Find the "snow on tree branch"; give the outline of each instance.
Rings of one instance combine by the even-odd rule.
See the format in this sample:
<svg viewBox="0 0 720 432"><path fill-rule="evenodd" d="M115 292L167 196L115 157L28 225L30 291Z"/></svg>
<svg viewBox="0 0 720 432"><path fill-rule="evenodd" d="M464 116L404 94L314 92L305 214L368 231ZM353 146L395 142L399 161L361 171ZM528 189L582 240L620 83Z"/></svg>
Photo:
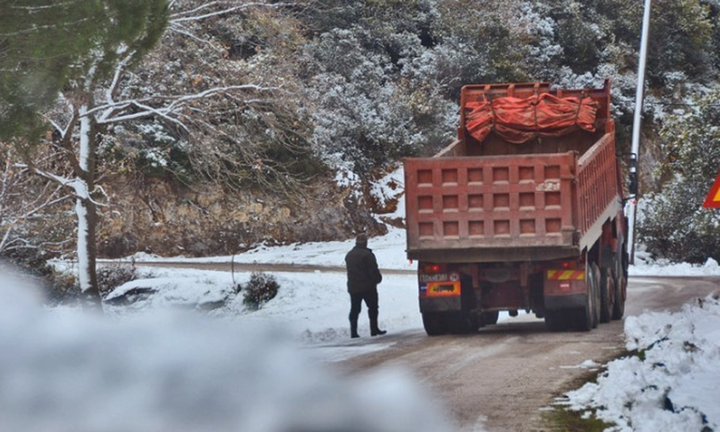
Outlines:
<svg viewBox="0 0 720 432"><path fill-rule="evenodd" d="M60 2L50 3L46 5L28 6L14 5L10 6L11 9L26 10L26 11L35 12L46 9L59 8L64 7L70 5L74 5L74 0L69 2Z"/></svg>
<svg viewBox="0 0 720 432"><path fill-rule="evenodd" d="M261 92L267 92L281 90L281 87L269 87L247 84L211 88L195 94L168 96L161 95L135 100L112 102L97 106L84 113L81 117L93 115L99 112L103 113L97 117L97 124L107 124L154 116L158 116L176 124L186 130L185 125L175 117L181 109L185 107L187 102L203 99L219 94L242 90L249 90ZM148 104L157 101L169 102L167 105L155 108ZM121 114L131 107L142 109L136 112Z"/></svg>
<svg viewBox="0 0 720 432"><path fill-rule="evenodd" d="M55 29L76 26L90 21L88 18L84 18L73 21L67 22L60 24L56 23L44 25L37 25L27 29L20 30L15 32L7 33L0 33L0 36L5 37L15 36L19 36L46 31L51 29Z"/></svg>
<svg viewBox="0 0 720 432"><path fill-rule="evenodd" d="M141 111L130 114L113 117L103 117L98 120L98 124L104 124L117 123L152 116L157 116L167 120L177 125L188 132L187 127L182 122L176 118L172 117L176 107L169 106L156 109L150 106L141 103L137 101L132 101L131 103L125 106L135 106L143 110Z"/></svg>
<svg viewBox="0 0 720 432"><path fill-rule="evenodd" d="M46 179L51 180L56 183L62 186L72 188L72 183L76 180L65 177L57 175L47 171L41 170L27 164L21 163L17 163L13 165L16 168L25 169L32 172L37 175Z"/></svg>
<svg viewBox="0 0 720 432"><path fill-rule="evenodd" d="M204 4L194 9L186 11L181 11L170 15L170 24L191 21L199 21L207 18L225 15L242 10L255 7L280 8L296 5L293 3L281 3L269 4L265 2L226 1L212 1ZM206 10L220 6L222 9L210 12L205 12Z"/></svg>
<svg viewBox="0 0 720 432"><path fill-rule="evenodd" d="M110 84L106 90L105 95L106 102L109 104L113 103L113 96L117 91L122 77L125 72L128 65L136 53L135 51L131 51L126 53L125 50L121 51L119 50L118 54L126 54L118 63L115 70L112 80Z"/></svg>

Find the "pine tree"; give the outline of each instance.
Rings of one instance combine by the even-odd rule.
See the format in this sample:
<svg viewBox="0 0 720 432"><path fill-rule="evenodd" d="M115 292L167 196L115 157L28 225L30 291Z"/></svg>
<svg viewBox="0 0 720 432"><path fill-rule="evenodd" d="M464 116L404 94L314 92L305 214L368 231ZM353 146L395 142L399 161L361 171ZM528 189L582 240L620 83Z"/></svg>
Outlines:
<svg viewBox="0 0 720 432"><path fill-rule="evenodd" d="M40 139L44 115L60 97L67 112L66 125L54 124L57 145L72 167L72 174L66 177L53 173L34 170L39 175L60 183L74 193L78 222L77 244L80 288L84 298L95 304L100 301L96 271L95 235L97 220L96 160L98 123L93 111L101 89L106 99L111 99L124 72L158 42L168 22L168 6L166 0L71 0L60 2L45 0L9 0L0 6L0 50L3 54L0 59L0 139L9 140L24 148L27 154ZM32 159L28 157L27 166L32 169Z"/></svg>

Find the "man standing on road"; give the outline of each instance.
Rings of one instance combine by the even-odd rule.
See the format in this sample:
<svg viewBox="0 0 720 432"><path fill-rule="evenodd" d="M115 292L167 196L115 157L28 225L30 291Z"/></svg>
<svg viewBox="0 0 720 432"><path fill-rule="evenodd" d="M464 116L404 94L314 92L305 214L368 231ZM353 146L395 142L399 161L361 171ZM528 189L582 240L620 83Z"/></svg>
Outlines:
<svg viewBox="0 0 720 432"><path fill-rule="evenodd" d="M367 247L368 237L364 234L359 234L356 239L356 246L346 255L347 285L351 300L351 308L349 316L351 328L351 338L359 337L357 332L358 318L360 314L363 300L368 310L370 324L371 336L387 334L385 330L380 330L378 326L378 295L377 286L382 280L382 276L378 268L376 258L371 249Z"/></svg>

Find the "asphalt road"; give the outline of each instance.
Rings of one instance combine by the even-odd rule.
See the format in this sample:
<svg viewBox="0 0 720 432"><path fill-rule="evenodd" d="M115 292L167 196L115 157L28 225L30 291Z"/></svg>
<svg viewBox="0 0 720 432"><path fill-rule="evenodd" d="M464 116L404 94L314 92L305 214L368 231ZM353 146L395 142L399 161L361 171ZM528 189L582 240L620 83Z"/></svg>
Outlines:
<svg viewBox="0 0 720 432"><path fill-rule="evenodd" d="M556 397L569 390L579 387L590 372L579 365L588 360L603 364L624 352L623 321L616 321L600 325L591 332L567 332L553 333L545 330L544 322L528 314L484 329L473 335L428 337L422 332L416 331L384 336L393 346L389 349L354 357L339 363L338 367L346 373L352 374L386 366L398 366L411 370L422 383L431 389L450 413L460 431L541 431L554 430L541 415L553 404ZM706 296L711 293L720 294L720 278L660 278L636 277L629 280L626 316L637 315L645 311L676 310L692 299Z"/></svg>

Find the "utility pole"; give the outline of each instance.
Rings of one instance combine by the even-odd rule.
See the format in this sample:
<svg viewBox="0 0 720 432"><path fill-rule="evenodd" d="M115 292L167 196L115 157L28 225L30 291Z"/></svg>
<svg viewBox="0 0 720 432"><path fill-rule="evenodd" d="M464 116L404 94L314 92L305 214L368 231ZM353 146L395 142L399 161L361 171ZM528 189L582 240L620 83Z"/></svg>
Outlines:
<svg viewBox="0 0 720 432"><path fill-rule="evenodd" d="M644 5L644 9L638 69L638 79L636 91L636 97L632 137L630 176L630 199L626 208L628 223L628 251L630 259L630 263L634 263L635 237L634 239L639 184L638 179L638 160L642 113L643 109L647 48L650 20L651 0L645 0Z"/></svg>

